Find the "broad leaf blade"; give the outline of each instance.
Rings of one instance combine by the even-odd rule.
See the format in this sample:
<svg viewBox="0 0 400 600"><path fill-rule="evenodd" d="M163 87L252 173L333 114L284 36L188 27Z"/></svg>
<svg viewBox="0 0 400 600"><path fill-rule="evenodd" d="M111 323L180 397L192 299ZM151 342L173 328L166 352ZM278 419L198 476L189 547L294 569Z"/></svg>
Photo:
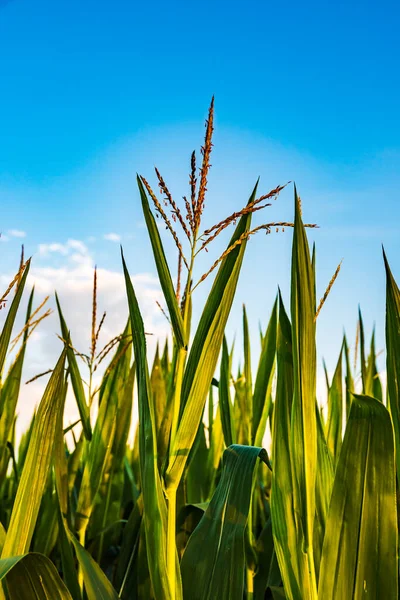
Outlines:
<svg viewBox="0 0 400 600"><path fill-rule="evenodd" d="M139 445L140 467L143 502L143 512L146 535L146 541L148 564L152 583L156 597L173 600L168 576L166 551L167 543L167 511L157 464L157 441L156 437L154 407L151 394L150 381L146 353L146 341L144 327L138 303L123 255L122 256L123 266L130 314L136 371L139 409ZM180 595L180 577L177 577L178 598ZM177 562L177 572L179 575L179 566Z"/></svg>
<svg viewBox="0 0 400 600"><path fill-rule="evenodd" d="M252 433L253 443L257 446L261 445L265 431L268 416L270 412L272 399L271 394L271 390L274 373L276 346L277 324L277 301L275 301L266 333L263 338L262 349L258 367L253 396L253 410Z"/></svg>
<svg viewBox="0 0 400 600"><path fill-rule="evenodd" d="M234 445L226 449L224 453L222 476L211 501L202 519L190 538L181 562L182 579L185 600L242 600L243 596L245 567L245 552L244 548L245 530L249 512L255 472L258 465L258 457L268 463L266 452L260 448ZM207 546L207 552L203 551Z"/></svg>
<svg viewBox="0 0 400 600"><path fill-rule="evenodd" d="M342 346L331 385L329 389L328 400L328 413L327 432L326 434L328 447L331 453L335 466L338 459L342 442L343 407L342 371L342 366L343 346Z"/></svg>
<svg viewBox="0 0 400 600"><path fill-rule="evenodd" d="M30 260L29 258L22 277L8 312L0 337L0 375L2 372L3 368L12 332L13 327L20 302L30 267Z"/></svg>
<svg viewBox="0 0 400 600"><path fill-rule="evenodd" d="M251 220L251 214L245 214L241 218L230 241L228 248L243 239L222 261L205 306L195 335L188 359L183 380L181 403L181 413L179 427L170 451L170 459L166 476L166 487L176 487L181 479L190 450L193 444L203 412L207 396L215 370L220 352L225 328L235 293L247 241L241 237L248 231ZM254 201L257 185L250 198L249 202Z"/></svg>
<svg viewBox="0 0 400 600"><path fill-rule="evenodd" d="M397 477L400 482L400 291L392 274L385 253L383 253L386 272L386 317L387 375L387 384L390 410L392 417L395 436L396 452Z"/></svg>
<svg viewBox="0 0 400 600"><path fill-rule="evenodd" d="M68 590L58 574L56 569L52 562L45 556L37 553L30 553L23 555L0 559L0 581L6 576L7 587L10 600L73 600Z"/></svg>
<svg viewBox="0 0 400 600"><path fill-rule="evenodd" d="M316 391L315 298L315 285L314 270L311 260L305 229L301 218L299 200L295 189L295 220L292 255L291 302L293 358L294 390L291 429L291 454L294 460L292 464L294 480L293 496L295 513L299 515L303 538L297 552L307 554L309 579L303 582L304 598L312 599L316 597L316 583L313 552L313 529L315 513L315 484L317 460L317 438L315 405Z"/></svg>
<svg viewBox="0 0 400 600"><path fill-rule="evenodd" d="M221 412L221 418L223 434L226 447L236 443L236 433L233 412L233 408L230 395L231 363L226 339L224 335L222 350L222 355L220 369L220 374L218 390L219 392L219 404Z"/></svg>
<svg viewBox="0 0 400 600"><path fill-rule="evenodd" d="M168 308L175 337L179 347L184 347L186 344L182 316L178 304L171 276L159 233L154 217L150 210L149 204L145 190L139 176L137 180L141 198L142 206L146 224L150 238L157 270L160 282Z"/></svg>
<svg viewBox="0 0 400 600"><path fill-rule="evenodd" d="M396 486L393 431L389 413L380 401L370 397L355 394L336 472L323 547L318 595L319 600L333 600L371 598L397 599L397 531Z"/></svg>
<svg viewBox="0 0 400 600"><path fill-rule="evenodd" d="M290 600L303 600L301 589L304 578L303 574L307 569L307 563L305 555L299 555L298 549L301 542L293 507L293 500L292 457L290 451L290 434L293 392L293 365L291 325L285 310L280 293L279 294L279 314L277 338L277 386L273 417L272 445L272 460L273 464L271 500L271 510L274 544L285 589Z"/></svg>
<svg viewBox="0 0 400 600"><path fill-rule="evenodd" d="M63 413L64 405L64 367L66 355L66 350L64 349L48 383L36 415L28 449L12 512L11 519L1 557L3 558L25 554L29 549L49 471L52 458L58 418Z"/></svg>
<svg viewBox="0 0 400 600"><path fill-rule="evenodd" d="M72 384L81 420L84 433L87 440L91 441L92 434L89 408L86 399L81 376L73 348L71 346L71 338L62 312L61 307L57 294L55 294L63 339L67 342L67 356L71 379Z"/></svg>

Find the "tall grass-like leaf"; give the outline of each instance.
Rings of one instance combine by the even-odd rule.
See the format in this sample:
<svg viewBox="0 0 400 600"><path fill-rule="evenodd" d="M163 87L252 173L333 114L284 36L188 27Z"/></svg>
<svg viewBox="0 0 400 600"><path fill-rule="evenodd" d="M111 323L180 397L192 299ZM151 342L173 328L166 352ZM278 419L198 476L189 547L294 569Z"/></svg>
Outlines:
<svg viewBox="0 0 400 600"><path fill-rule="evenodd" d="M293 365L291 325L286 312L279 292L279 313L277 337L277 380L276 397L273 416L272 447L272 460L273 464L271 498L271 510L274 544L285 589L289 600L303 600L302 588L303 572L307 572L307 559L305 555L298 552L301 531L298 527L294 512L293 499L292 459L290 449L290 434L293 392Z"/></svg>
<svg viewBox="0 0 400 600"><path fill-rule="evenodd" d="M85 437L90 441L92 436L92 431L90 421L90 413L88 404L87 404L81 376L73 348L71 346L71 340L68 328L63 315L57 294L55 294L56 302L58 310L62 335L64 340L67 342L67 356L71 379L72 386L74 391Z"/></svg>
<svg viewBox="0 0 400 600"><path fill-rule="evenodd" d="M171 276L156 222L150 208L145 189L139 177L137 177L137 181L141 198L143 212L151 243L157 270L160 282L168 309L175 338L179 347L183 347L186 345L183 321L181 313L178 304Z"/></svg>
<svg viewBox="0 0 400 600"><path fill-rule="evenodd" d="M316 404L317 436L317 468L315 494L315 498L316 510L314 524L314 554L316 577L318 581L322 550L331 495L334 478L334 465L332 455L328 447L324 431L324 427L318 405Z"/></svg>
<svg viewBox="0 0 400 600"><path fill-rule="evenodd" d="M103 571L90 554L78 541L71 532L69 536L74 547L78 561L83 573L85 589L87 594L88 600L118 600L119 597L117 593Z"/></svg>
<svg viewBox="0 0 400 600"><path fill-rule="evenodd" d="M49 471L51 463L58 418L64 407L64 368L66 356L66 350L64 349L48 383L36 415L21 479L19 483L5 542L1 556L3 558L25 554L29 549Z"/></svg>
<svg viewBox="0 0 400 600"><path fill-rule="evenodd" d="M0 455L0 482L3 480L7 470L9 459L9 450L7 446L15 419L15 413L20 389L22 373L29 330L27 326L31 315L34 292L34 287L29 297L25 323L26 329L23 336L22 345L16 359L11 367L0 393Z"/></svg>
<svg viewBox="0 0 400 600"><path fill-rule="evenodd" d="M343 343L344 353L346 365L345 384L346 406L346 423L348 418L350 410L352 399L352 394L354 391L354 383L351 370L349 349L346 336L344 334Z"/></svg>
<svg viewBox="0 0 400 600"><path fill-rule="evenodd" d="M364 395L366 393L367 385L367 366L365 350L365 334L363 321L360 306L358 311L359 317L359 331L360 353L361 374L362 384L362 390Z"/></svg>
<svg viewBox="0 0 400 600"><path fill-rule="evenodd" d="M139 410L139 429L140 467L143 502L143 513L146 538L148 565L155 596L161 600L175 600L175 596L173 591L175 582L171 582L168 575L166 550L167 546L167 512L157 462L157 441L155 427L155 418L146 353L146 341L144 327L138 303L123 255L122 254L123 267L127 293L131 324L136 370ZM176 551L176 580L177 598L181 598L181 583Z"/></svg>
<svg viewBox="0 0 400 600"><path fill-rule="evenodd" d="M230 391L231 367L231 362L226 339L224 335L222 350L222 354L220 368L220 374L218 392L219 390L219 404L221 412L221 418L223 434L226 447L236 443L236 431L234 422L233 407L231 402Z"/></svg>
<svg viewBox="0 0 400 600"><path fill-rule="evenodd" d="M393 430L389 414L382 403L371 397L355 395L351 408L348 423L336 472L324 541L318 592L318 600L332 600L372 598L398 599L396 487Z"/></svg>
<svg viewBox="0 0 400 600"><path fill-rule="evenodd" d="M343 410L342 366L343 347L342 345L335 371L329 391L328 398L328 410L327 433L326 435L328 447L333 457L334 464L336 464L339 455L342 442Z"/></svg>
<svg viewBox="0 0 400 600"><path fill-rule="evenodd" d="M305 599L315 599L317 594L313 550L313 528L315 512L315 485L317 458L317 439L315 406L316 390L315 305L315 291L314 270L312 266L308 243L301 217L298 197L295 189L295 220L292 255L291 302L294 389L291 429L291 455L296 458L292 464L294 480L293 497L296 518L300 520L297 526L302 530L303 539L296 552L307 554L309 578L303 581L303 593Z"/></svg>
<svg viewBox="0 0 400 600"><path fill-rule="evenodd" d="M6 578L9 597L10 600L73 600L68 590L58 574L56 569L52 562L46 557L37 553L30 553L23 555L0 559L0 580Z"/></svg>
<svg viewBox="0 0 400 600"><path fill-rule="evenodd" d="M325 360L323 360L323 367L325 379L326 385L327 394L329 394L330 384L329 377Z"/></svg>
<svg viewBox="0 0 400 600"><path fill-rule="evenodd" d="M7 352L16 316L30 267L30 258L27 262L23 275L18 286L17 290L7 314L0 336L0 374L2 373Z"/></svg>
<svg viewBox="0 0 400 600"><path fill-rule="evenodd" d="M109 372L105 374L101 391L101 399L98 415L89 447L78 498L75 521L75 526L79 534L82 545L93 509L96 495L99 489L105 469L109 459L113 445L117 422L118 400L117 390L119 383L119 379L123 378L125 365L123 360L119 360L126 342L123 338L119 344Z"/></svg>
<svg viewBox="0 0 400 600"><path fill-rule="evenodd" d="M388 261L384 250L383 255L386 273L386 337L387 355L386 360L388 401L393 423L395 437L397 480L400 481L400 291L390 269Z"/></svg>
<svg viewBox="0 0 400 600"><path fill-rule="evenodd" d="M244 362L243 366L244 386L244 400L243 423L247 430L246 441L249 445L253 442L252 437L253 409L253 391L252 378L251 359L250 338L248 322L245 306L243 304L243 356Z"/></svg>
<svg viewBox="0 0 400 600"><path fill-rule="evenodd" d="M158 344L157 346L156 353L151 373L150 380L153 396L155 416L155 426L157 438L158 458L158 463L160 468L164 461L167 453L169 439L171 419L172 415L170 410L167 410L167 383L165 379L159 355Z"/></svg>
<svg viewBox="0 0 400 600"><path fill-rule="evenodd" d="M366 393L383 402L382 387L377 368L376 362L375 339L375 329L374 327L371 338L370 351L367 363L367 388Z"/></svg>
<svg viewBox="0 0 400 600"><path fill-rule="evenodd" d="M196 331L188 359L183 379L181 403L181 415L178 430L170 450L170 459L166 475L166 487L176 488L180 480L201 419L208 392L216 367L222 343L225 328L232 304L236 289L246 245L245 239L223 258L209 295ZM245 214L241 218L229 243L228 249L249 230L251 219L251 214ZM248 202L254 201L257 187L256 185Z"/></svg>
<svg viewBox="0 0 400 600"><path fill-rule="evenodd" d="M245 531L249 510L255 474L259 458L268 463L266 452L260 448L234 445L224 451L222 476L207 510L190 538L181 562L184 596L184 600L242 600L243 596L245 568L245 550L244 545ZM207 547L207 552L203 551Z"/></svg>
<svg viewBox="0 0 400 600"><path fill-rule="evenodd" d="M261 445L265 430L268 416L270 412L272 400L271 391L274 371L276 348L277 320L277 299L274 304L267 330L263 338L262 349L258 367L253 396L253 404L252 435L253 443L257 446Z"/></svg>

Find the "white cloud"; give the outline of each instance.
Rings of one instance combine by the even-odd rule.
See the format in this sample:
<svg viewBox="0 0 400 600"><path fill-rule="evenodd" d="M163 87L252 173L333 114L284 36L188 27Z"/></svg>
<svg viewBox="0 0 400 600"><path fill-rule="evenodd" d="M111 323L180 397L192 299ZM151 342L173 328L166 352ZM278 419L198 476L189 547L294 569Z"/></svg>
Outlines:
<svg viewBox="0 0 400 600"><path fill-rule="evenodd" d="M63 312L74 346L83 353L88 353L91 337L93 274L94 261L83 244L70 240L65 244L46 244L46 252L41 254L40 260L34 260L28 277L24 299L26 303L30 289L35 285L34 308L40 303L46 295L51 295L46 307L53 309L53 313L41 323L28 343L18 409L19 416L17 426L19 434L26 429L34 409L40 400L49 376L41 378L29 385L25 385L26 381L38 374L54 367L62 349L62 345L56 334L61 331L53 293L57 291ZM99 337L98 350L124 329L129 314L126 297L125 283L122 270L103 269L100 265L97 270L97 289L98 323L104 310L107 314ZM141 309L146 331L154 335L147 336L149 361L153 360L157 340L164 339L169 333L169 326L156 304L162 301L162 294L156 277L147 273L133 274L132 279ZM76 404L72 394L69 394L64 420L69 423L76 418ZM61 265L53 266L43 257L51 255L51 251L60 253ZM25 309L22 305L15 328L15 334L22 328ZM13 275L9 274L0 275L0 289L4 289ZM97 378L101 377L103 370L109 363L105 360L96 373ZM79 361L83 379L87 378L87 370L84 363ZM5 313L0 318L3 322Z"/></svg>
<svg viewBox="0 0 400 600"><path fill-rule="evenodd" d="M38 246L40 256L48 256L49 254L56 253L66 256L69 255L71 250L74 250L82 254L87 254L88 250L87 246L82 241L73 239L69 239L65 244L57 243L43 243Z"/></svg>
<svg viewBox="0 0 400 600"><path fill-rule="evenodd" d="M0 234L0 242L5 242L9 241L9 237L3 234Z"/></svg>
<svg viewBox="0 0 400 600"><path fill-rule="evenodd" d="M106 240L114 242L120 242L121 240L121 236L115 233L108 233L103 236L105 240Z"/></svg>
<svg viewBox="0 0 400 600"><path fill-rule="evenodd" d="M26 232L20 230L14 229L12 229L7 231L8 234L13 237L23 238L26 237Z"/></svg>

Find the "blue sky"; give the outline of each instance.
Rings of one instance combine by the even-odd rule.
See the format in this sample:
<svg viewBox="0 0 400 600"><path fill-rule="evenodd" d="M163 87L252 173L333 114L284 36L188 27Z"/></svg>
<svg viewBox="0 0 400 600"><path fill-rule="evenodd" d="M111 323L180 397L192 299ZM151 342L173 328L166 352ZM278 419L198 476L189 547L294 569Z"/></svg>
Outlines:
<svg viewBox="0 0 400 600"><path fill-rule="evenodd" d="M190 151L201 146L207 109L212 93L216 102L216 131L206 219L211 224L244 204L258 175L263 192L289 180L295 180L302 198L305 220L321 225L309 238L317 243L318 292L321 296L339 261L344 258L341 274L319 319L318 339L321 352L333 369L344 325L354 339L358 301L363 309L368 333L376 320L379 347L384 343L384 278L380 243L384 244L395 275L400 280L399 203L398 199L400 146L399 5L394 2L201 2L100 2L3 0L0 4L0 191L2 244L0 258L0 271L8 277L17 262L21 239L11 231L25 232L24 243L42 282L42 293L56 281L68 297L81 280L86 294L89 268L96 262L107 277L120 271L119 247L109 237L122 241L131 272L142 278L144 303L155 303L145 287L155 273L142 220L135 180L137 170L150 178L155 163L178 199L186 192ZM239 330L241 303L247 304L254 336L259 322L266 323L279 282L287 300L291 234L287 233L251 240L229 332ZM286 190L272 208L253 222L290 219L293 212L292 190ZM76 317L76 305L66 307L72 321ZM198 293L198 307L206 292L206 286ZM152 315L154 327L159 326L159 315ZM64 269L61 281L56 269ZM83 327L83 315L75 327Z"/></svg>

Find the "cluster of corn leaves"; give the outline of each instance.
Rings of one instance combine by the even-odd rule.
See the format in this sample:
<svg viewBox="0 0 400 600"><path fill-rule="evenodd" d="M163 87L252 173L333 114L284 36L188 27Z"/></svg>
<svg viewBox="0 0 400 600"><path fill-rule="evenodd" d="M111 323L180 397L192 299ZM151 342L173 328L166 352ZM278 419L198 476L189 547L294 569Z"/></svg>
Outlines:
<svg viewBox="0 0 400 600"><path fill-rule="evenodd" d="M16 413L28 328L18 356L2 381L0 399L0 599L79 599L235 600L250 599L332 600L398 597L398 530L396 497L400 468L400 293L384 256L387 276L387 399L383 395L376 367L374 338L367 358L364 331L360 314L360 353L362 394L357 394L345 337L334 375L328 386L328 415L324 415L316 402L315 291L315 253L310 254L296 194L292 266L290 320L279 293L266 330L260 333L261 351L256 376L252 379L249 333L245 310L243 314L244 344L242 366L232 374L233 348L229 348L224 335L247 243L238 244L222 261L195 332L190 337L190 310L181 315L159 233L142 187L142 206L173 330L173 348L158 347L152 366L148 365L145 334L140 308L123 258L130 319L106 371L97 398L97 418L93 419L67 324L57 301L64 346L30 426L14 452ZM63 413L68 384L72 386L79 409L82 431L71 450L66 447ZM0 339L0 372L3 368L13 326L29 269L28 263L7 315ZM139 422L133 447L127 444L134 400L139 405ZM251 214L242 215L228 247L249 230ZM272 432L272 447L270 460L262 446L267 428ZM28 302L27 324L32 310L33 291Z"/></svg>

